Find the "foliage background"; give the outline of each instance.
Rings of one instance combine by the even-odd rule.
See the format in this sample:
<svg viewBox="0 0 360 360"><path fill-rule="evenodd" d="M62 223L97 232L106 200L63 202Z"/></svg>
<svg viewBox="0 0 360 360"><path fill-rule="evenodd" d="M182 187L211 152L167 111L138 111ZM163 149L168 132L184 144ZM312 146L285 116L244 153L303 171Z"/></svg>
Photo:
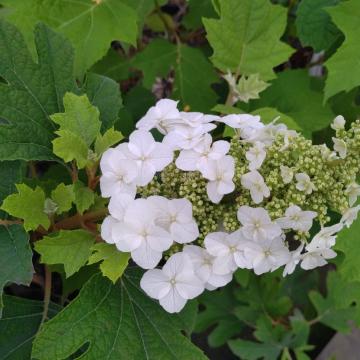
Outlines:
<svg viewBox="0 0 360 360"><path fill-rule="evenodd" d="M246 112L259 113L266 122L280 114L281 120L300 130L316 143L330 142L331 138L330 121L340 113L350 122L359 118L360 110L360 32L359 28L360 4L359 0L172 0L168 1L136 0L2 0L0 12L0 197L2 204L0 235L0 291L4 288L2 317L0 321L0 359L7 359L133 359L250 359L314 359L335 331L348 332L352 326L360 324L359 220L340 234L336 246L339 254L334 263L315 271L307 272L300 270L285 279L277 272L258 277L246 271L238 271L231 285L218 291L204 294L197 303L192 301L179 316L169 316L139 290L139 270L130 267L118 281L126 266L128 258L119 258L112 248L102 244L94 245L99 219L94 216L106 206L90 180L95 180L96 173L89 173L88 156L90 146L95 157L105 148L121 140L118 131L126 136L133 130L136 122L158 98L169 97L178 99L183 110L219 113ZM227 83L221 75L229 71L247 81L256 75L259 82L244 81L242 95L252 99L232 104ZM63 222L60 233L41 231L54 221L44 211L48 198L59 205L57 216ZM79 216L94 225L92 232L67 225L65 216ZM73 112L93 121L83 124L83 130L71 127ZM52 115L65 111L67 125ZM77 161L76 179L68 162L73 159ZM64 97L68 91L78 96Z"/></svg>

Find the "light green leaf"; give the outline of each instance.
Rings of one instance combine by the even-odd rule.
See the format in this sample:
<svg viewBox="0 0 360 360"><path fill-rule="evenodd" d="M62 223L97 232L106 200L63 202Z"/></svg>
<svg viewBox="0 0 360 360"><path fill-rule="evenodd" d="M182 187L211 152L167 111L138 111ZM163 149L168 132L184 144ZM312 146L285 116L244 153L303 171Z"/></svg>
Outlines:
<svg viewBox="0 0 360 360"><path fill-rule="evenodd" d="M328 75L325 87L325 100L342 91L346 91L347 92L360 85L360 71L359 67L360 57L360 47L358 25L359 27L360 2L357 0L349 0L351 1L342 2L337 6L333 8L328 8L327 11L336 25L341 29L345 36L345 40L335 53L325 64L328 70Z"/></svg>
<svg viewBox="0 0 360 360"><path fill-rule="evenodd" d="M178 45L177 54L177 58L175 64L175 79L172 97L173 98L180 101L183 108L187 108L191 111L201 111L206 112L216 104L217 100L217 96L211 87L212 84L218 81L218 77L213 67L201 50L184 45Z"/></svg>
<svg viewBox="0 0 360 360"><path fill-rule="evenodd" d="M64 183L60 183L51 193L51 196L52 200L56 203L57 207L57 213L60 214L67 211L71 209L72 205L72 204L75 200L75 196L73 188L73 185L65 185Z"/></svg>
<svg viewBox="0 0 360 360"><path fill-rule="evenodd" d="M3 202L1 209L13 216L24 220L24 227L26 231L36 230L39 225L42 225L46 230L50 225L50 221L44 211L45 195L44 191L40 187L36 187L34 190L24 184L17 184L16 186L18 193L9 195Z"/></svg>
<svg viewBox="0 0 360 360"><path fill-rule="evenodd" d="M99 110L94 106L90 102L86 95L79 96L69 92L64 95L63 101L65 109L63 113L57 113L50 116L51 120L60 126L59 131L67 131L72 133L83 139L87 146L90 146L100 131L101 123L99 119Z"/></svg>
<svg viewBox="0 0 360 360"><path fill-rule="evenodd" d="M41 256L41 262L47 264L63 264L65 269L66 277L69 277L78 271L87 261L91 253L91 248L95 240L92 234L84 230L78 229L80 230L62 230L54 236L45 236L42 240L35 242L35 249Z"/></svg>
<svg viewBox="0 0 360 360"><path fill-rule="evenodd" d="M32 342L38 332L42 317L42 314L44 306L43 302L10 296L4 296L4 313L2 319L0 319L0 358L5 360L20 360L31 359ZM62 308L54 303L49 303L48 316L51 318Z"/></svg>
<svg viewBox="0 0 360 360"><path fill-rule="evenodd" d="M73 51L68 41L41 24L35 27L35 38L39 61L39 64L34 63L18 30L12 25L0 20L0 75L8 84L0 83L0 116L7 126L0 126L0 160L14 160L18 159L31 160L52 160L57 159L52 152L52 146L51 142L55 126L50 119L49 115L63 110L62 101L64 93L73 89L74 85L72 71Z"/></svg>
<svg viewBox="0 0 360 360"><path fill-rule="evenodd" d="M194 346L191 341L181 334L183 324L179 315L168 315L158 304L143 293L139 286L141 272L136 269L129 269L116 285L100 275L93 276L80 292L77 298L55 317L43 326L34 343L32 356L39 360L61 360L67 358L81 348L83 344L90 343L86 353L82 355L82 359L98 359L157 360L162 359L193 360L205 360L206 358L202 351Z"/></svg>
<svg viewBox="0 0 360 360"><path fill-rule="evenodd" d="M75 202L78 212L81 214L86 210L90 208L90 206L94 204L95 200L95 196L94 192L89 189L89 188L85 186L79 181L73 185L73 188L75 196Z"/></svg>
<svg viewBox="0 0 360 360"><path fill-rule="evenodd" d="M81 169L85 167L88 161L89 148L83 139L79 136L69 131L63 130L59 130L54 133L59 136L52 141L54 154L61 158L66 162L70 162L73 160L75 160L79 169Z"/></svg>
<svg viewBox="0 0 360 360"><path fill-rule="evenodd" d="M303 46L312 46L317 53L323 50L327 50L338 40L342 37L342 34L332 21L329 15L325 10L326 7L337 5L341 0L302 0L298 6L296 14L296 24L297 32Z"/></svg>
<svg viewBox="0 0 360 360"><path fill-rule="evenodd" d="M117 250L116 246L112 244L102 243L98 243L93 246L92 249L94 252L89 259L88 264L93 264L101 261L100 267L102 274L110 279L114 284L121 277L127 266L130 258L130 254L128 253L121 252Z"/></svg>
<svg viewBox="0 0 360 360"><path fill-rule="evenodd" d="M4 286L9 282L12 282L18 284L28 285L31 283L34 271L32 263L32 252L29 243L29 237L21 225L12 225L7 227L2 225L0 228L0 256L1 260L0 279L0 318L3 305L2 300L2 294ZM1 336L0 338L0 344L1 342Z"/></svg>
<svg viewBox="0 0 360 360"><path fill-rule="evenodd" d="M112 127L118 118L119 111L122 106L122 102L119 84L113 80L107 77L91 73L88 73L86 79L81 91L85 92L92 104L97 107L100 113L101 129L103 131Z"/></svg>
<svg viewBox="0 0 360 360"><path fill-rule="evenodd" d="M104 135L98 135L95 142L95 151L98 156L102 155L108 148L114 145L123 139L123 137L122 133L116 130L113 129L115 128L111 128L105 132Z"/></svg>
<svg viewBox="0 0 360 360"><path fill-rule="evenodd" d="M34 0L20 1L22 0L2 0L1 3L7 5L13 10L8 17L22 32L26 38L28 44L32 43L32 35L33 26L40 21L50 26L68 38L75 48L75 75L81 75L97 61L105 55L110 45L111 41L118 40L126 42L135 46L137 31L137 16L134 10L130 7L126 5L120 0L103 0L99 1L85 0L79 0L75 2L71 0L58 0L60 1L46 0L42 1Z"/></svg>
<svg viewBox="0 0 360 360"><path fill-rule="evenodd" d="M248 103L252 99L259 99L259 93L266 89L270 84L263 81L259 78L259 74L252 74L247 77L243 75L239 80L236 87L236 94L241 101Z"/></svg>
<svg viewBox="0 0 360 360"><path fill-rule="evenodd" d="M291 70L279 73L277 79L273 80L271 85L267 90L263 91L259 100L255 100L250 103L251 111L261 108L268 107L276 109L280 112L294 120L303 131L306 136L310 137L312 132L322 129L328 126L334 117L329 105L322 105L323 96L321 92L312 89L311 79L308 75L306 70Z"/></svg>
<svg viewBox="0 0 360 360"><path fill-rule="evenodd" d="M292 51L290 47L280 41L280 39L286 27L287 15L287 10L280 6L273 5L267 0L220 0L220 19L203 19L207 34L207 37L214 52L211 58L215 66L224 72L230 71L240 75L248 75L258 73L263 80L268 80L276 77L272 68L287 60Z"/></svg>

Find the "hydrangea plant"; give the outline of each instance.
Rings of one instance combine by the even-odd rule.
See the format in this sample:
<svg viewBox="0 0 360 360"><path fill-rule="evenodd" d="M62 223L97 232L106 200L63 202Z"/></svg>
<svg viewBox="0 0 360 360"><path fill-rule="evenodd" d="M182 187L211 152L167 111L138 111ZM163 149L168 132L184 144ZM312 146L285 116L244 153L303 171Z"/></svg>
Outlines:
<svg viewBox="0 0 360 360"><path fill-rule="evenodd" d="M181 311L188 300L198 296L206 289L210 291L228 284L237 269L251 269L258 275L284 267L283 276L292 274L298 265L306 271L327 264L327 260L336 257L336 252L331 248L335 245L337 233L345 226L349 227L356 218L360 205L353 207L360 192L360 186L355 180L360 168L360 159L356 156L360 149L360 120L352 123L350 129L345 130L345 118L336 116L331 126L334 130L333 149L325 145L316 145L276 119L265 125L259 116L248 114L232 114L221 117L195 112L182 112L177 109L177 101L162 98L137 123L137 130L131 133L128 141L106 151L102 156L100 185L103 197L110 197L109 214L101 226L102 237L108 244L115 244L119 251L131 253L132 260L146 271L141 280L141 287L150 297L158 299L163 308L171 313ZM221 123L235 130L233 138L214 140L212 134ZM330 223L329 211L339 213L340 221L334 224ZM155 141L151 131L156 128L163 136L161 141ZM156 268L164 257L166 262L161 269Z"/></svg>

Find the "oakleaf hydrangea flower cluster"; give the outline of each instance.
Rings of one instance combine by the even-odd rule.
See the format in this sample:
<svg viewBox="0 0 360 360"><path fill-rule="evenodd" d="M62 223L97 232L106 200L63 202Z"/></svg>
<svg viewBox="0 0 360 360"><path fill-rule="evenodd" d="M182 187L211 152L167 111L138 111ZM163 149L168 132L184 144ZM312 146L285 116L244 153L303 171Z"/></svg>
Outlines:
<svg viewBox="0 0 360 360"><path fill-rule="evenodd" d="M130 252L133 261L146 270L141 281L141 287L150 297L157 299L167 312L179 312L188 300L196 297L206 289L213 290L229 283L236 269L250 269L259 275L283 267L284 276L292 273L297 266L307 270L324 265L337 254L332 249L336 241L336 235L345 226L350 226L357 216L360 206L355 205L360 192L356 179L360 166L360 121L354 122L346 131L344 118L338 115L331 126L334 130L333 150L326 145L314 145L300 134L275 120L268 124L262 123L259 116L247 114L233 114L221 117L194 112L180 112L176 101L164 99L149 109L145 116L137 122L137 128L130 136L128 141L106 151L101 160L102 177L100 182L102 195L109 198L109 215L102 224L101 235L105 241L115 245L119 251ZM232 138L215 140L212 134L219 134L225 126L233 128L235 134ZM330 211L339 217L329 217Z"/></svg>

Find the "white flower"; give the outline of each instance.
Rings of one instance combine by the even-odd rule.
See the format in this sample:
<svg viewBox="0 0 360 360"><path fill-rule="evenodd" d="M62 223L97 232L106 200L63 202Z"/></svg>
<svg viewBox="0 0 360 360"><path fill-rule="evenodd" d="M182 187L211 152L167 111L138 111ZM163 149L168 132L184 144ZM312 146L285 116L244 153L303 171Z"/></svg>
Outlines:
<svg viewBox="0 0 360 360"><path fill-rule="evenodd" d="M208 115L198 112L180 112L181 121L177 125L183 126L198 127L204 124L207 124L211 122L219 120L219 116L212 115ZM216 125L212 124L211 125L212 129L216 129Z"/></svg>
<svg viewBox="0 0 360 360"><path fill-rule="evenodd" d="M345 191L345 194L349 196L349 205L352 206L354 205L357 200L358 196L360 196L360 185L354 182L350 184Z"/></svg>
<svg viewBox="0 0 360 360"><path fill-rule="evenodd" d="M223 232L217 232L209 233L205 238L204 242L207 252L216 258L213 263L213 270L215 274L222 275L229 274L236 270L237 267L244 268L250 268L249 262L244 258L244 251L249 241L245 238L240 230L238 230L230 234Z"/></svg>
<svg viewBox="0 0 360 360"><path fill-rule="evenodd" d="M336 239L336 235L343 227L343 225L340 221L340 223L333 225L329 227L323 227L314 237L310 243L306 246L306 250L311 251L318 249L330 248L331 247L335 245Z"/></svg>
<svg viewBox="0 0 360 360"><path fill-rule="evenodd" d="M139 172L137 180L137 184L141 186L147 185L153 178L157 171L162 171L173 159L173 152L167 145L156 142L150 132L142 130L136 130L130 135L128 145L127 143L127 157L135 160L138 166ZM123 148L125 153L126 149Z"/></svg>
<svg viewBox="0 0 360 360"><path fill-rule="evenodd" d="M218 121L222 122L231 127L237 129L239 133L241 138L246 139L250 139L255 136L258 131L264 127L264 124L260 120L260 116L256 115L246 114L232 114L219 118Z"/></svg>
<svg viewBox="0 0 360 360"><path fill-rule="evenodd" d="M266 125L257 131L255 132L253 137L248 140L251 142L258 141L263 143L267 146L271 146L277 134L281 132L287 131L287 129L286 125L282 124L275 124L275 122L279 119L277 118L270 123Z"/></svg>
<svg viewBox="0 0 360 360"><path fill-rule="evenodd" d="M240 222L243 226L241 230L245 237L250 240L258 241L275 238L281 235L282 231L279 225L271 221L271 219L267 211L263 208L254 208L247 206L241 206L237 212L237 217Z"/></svg>
<svg viewBox="0 0 360 360"><path fill-rule="evenodd" d="M331 125L331 128L335 130L340 130L344 129L346 121L345 120L343 116L339 115L337 116L336 116Z"/></svg>
<svg viewBox="0 0 360 360"><path fill-rule="evenodd" d="M302 211L301 208L295 205L290 205L285 212L285 217L280 218L275 221L284 229L292 229L296 231L300 231L305 232L309 231L312 226L313 220L317 215L317 213L313 211Z"/></svg>
<svg viewBox="0 0 360 360"><path fill-rule="evenodd" d="M356 219L357 219L358 213L360 210L360 205L356 205L358 206L349 209L344 213L342 217L340 222L347 226L349 228Z"/></svg>
<svg viewBox="0 0 360 360"><path fill-rule="evenodd" d="M177 102L169 99L162 99L157 102L155 106L151 107L144 116L137 122L136 127L140 129L148 131L154 128L156 128L164 135L170 130L173 123L178 122L180 118L180 114L177 108Z"/></svg>
<svg viewBox="0 0 360 360"><path fill-rule="evenodd" d="M327 263L326 259L330 259L336 257L336 252L331 249L327 248L316 248L318 249L311 250L307 252L302 255L302 261L300 266L305 270L309 270L318 267L326 265Z"/></svg>
<svg viewBox="0 0 360 360"><path fill-rule="evenodd" d="M298 173L295 175L296 181L297 179L296 187L297 189L306 193L307 194L311 194L316 188L314 184L311 181L310 177L305 173Z"/></svg>
<svg viewBox="0 0 360 360"><path fill-rule="evenodd" d="M294 130L289 130L285 129L287 130L282 130L278 133L282 133L284 136L284 145L279 149L282 151L286 150L291 144L292 140L298 136L298 133Z"/></svg>
<svg viewBox="0 0 360 360"><path fill-rule="evenodd" d="M128 207L134 200L134 196L131 196L127 194L115 194L115 195L111 197L108 207L110 215L118 221L123 221L124 219L125 212Z"/></svg>
<svg viewBox="0 0 360 360"><path fill-rule="evenodd" d="M270 196L270 191L266 184L265 184L264 180L262 176L258 171L255 170L245 174L241 177L241 182L242 186L250 191L250 193L251 197L254 202L254 203L258 204L262 202L264 197L266 197L266 198Z"/></svg>
<svg viewBox="0 0 360 360"><path fill-rule="evenodd" d="M214 273L213 266L214 260L217 258L210 254L203 248L198 246L192 245L187 245L183 248L183 252L189 256L193 264L194 269L195 273L203 282L208 290L214 290L215 288L224 286L231 281L232 277L232 272L224 275L219 275Z"/></svg>
<svg viewBox="0 0 360 360"><path fill-rule="evenodd" d="M140 266L146 269L153 268L158 264L162 257L162 252L170 248L173 242L170 233L154 223L157 212L152 202L145 199L137 199L128 205L125 213L123 222L118 222L112 226L112 237L118 249L124 252L131 252L132 259Z"/></svg>
<svg viewBox="0 0 360 360"><path fill-rule="evenodd" d="M208 161L207 166L201 169L202 174L205 178L209 180L207 187L207 193L210 200L214 203L219 203L224 195L232 192L236 188L232 180L234 176L235 169L235 165L233 157L227 155L218 160L214 160Z"/></svg>
<svg viewBox="0 0 360 360"><path fill-rule="evenodd" d="M290 253L288 249L285 245L282 237L275 237L277 238L262 240L263 241L253 242L249 243L244 250L245 258L250 261L254 270L255 274L259 275L269 271L273 271L285 264L289 261L290 257Z"/></svg>
<svg viewBox="0 0 360 360"><path fill-rule="evenodd" d="M304 244L302 244L295 250L290 252L290 257L288 261L285 265L285 266L283 273L284 278L285 276L293 273L296 267L300 261L301 261L302 257L301 253L304 247Z"/></svg>
<svg viewBox="0 0 360 360"><path fill-rule="evenodd" d="M117 193L127 193L135 196L136 190L136 180L138 176L138 167L135 161L131 159L127 159L123 152L118 149L111 148L104 153L100 162L100 166L102 173L100 180L100 188L103 197L110 197Z"/></svg>
<svg viewBox="0 0 360 360"><path fill-rule="evenodd" d="M184 198L170 200L160 196L152 196L147 199L152 202L156 208L157 212L155 219L155 224L162 227L169 232L173 241L180 243L187 243L196 240L199 235L199 232L197 224L194 219L192 213L192 205L190 201Z"/></svg>
<svg viewBox="0 0 360 360"><path fill-rule="evenodd" d="M188 127L190 126L183 127L179 127L171 131L164 137L163 142L165 144L174 150L191 150L200 143L203 139L203 135L210 131L214 128L214 124L204 124L197 127Z"/></svg>
<svg viewBox="0 0 360 360"><path fill-rule="evenodd" d="M340 158L342 159L346 158L347 152L347 146L344 140L333 137L332 139L334 143L334 150L338 153Z"/></svg>
<svg viewBox="0 0 360 360"><path fill-rule="evenodd" d="M212 138L210 134L205 134L199 144L195 146L192 150L182 150L177 158L175 163L178 168L185 171L192 171L199 170L208 166L208 162L212 160L217 160L223 157L228 153L230 146L229 142L221 140L217 141L212 144Z"/></svg>
<svg viewBox="0 0 360 360"><path fill-rule="evenodd" d="M330 150L326 145L327 144L321 144L323 145L319 145L321 153L323 159L329 162L333 161L338 159L338 156L336 154L336 152Z"/></svg>
<svg viewBox="0 0 360 360"><path fill-rule="evenodd" d="M281 176L282 178L284 183L287 184L291 182L293 178L294 174L293 170L286 166L282 165L280 166Z"/></svg>
<svg viewBox="0 0 360 360"><path fill-rule="evenodd" d="M252 171L260 168L262 164L266 157L266 151L264 150L265 146L263 143L259 142L255 142L251 148L246 152L246 159L250 162L249 165L249 169Z"/></svg>
<svg viewBox="0 0 360 360"><path fill-rule="evenodd" d="M148 270L143 276L140 283L141 288L151 297L159 300L160 304L167 312L172 313L180 312L185 305L188 299L193 299L202 293L204 289L203 283L195 274L190 258L185 253L176 253L169 258L161 270L159 269Z"/></svg>

